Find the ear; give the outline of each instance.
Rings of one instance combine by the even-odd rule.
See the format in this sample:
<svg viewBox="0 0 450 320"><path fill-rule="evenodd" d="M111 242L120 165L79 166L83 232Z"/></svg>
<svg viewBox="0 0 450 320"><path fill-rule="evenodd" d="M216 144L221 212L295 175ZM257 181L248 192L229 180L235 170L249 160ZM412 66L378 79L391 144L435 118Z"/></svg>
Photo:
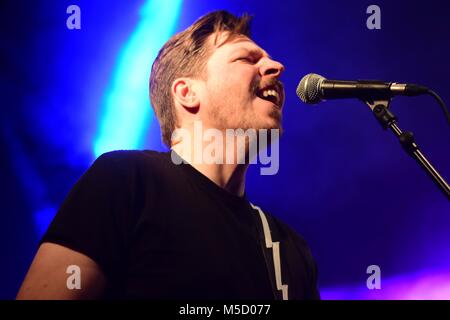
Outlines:
<svg viewBox="0 0 450 320"><path fill-rule="evenodd" d="M195 88L193 80L188 78L177 78L173 83L171 88L175 101L190 112L195 112L199 109L200 101L199 96L195 90Z"/></svg>

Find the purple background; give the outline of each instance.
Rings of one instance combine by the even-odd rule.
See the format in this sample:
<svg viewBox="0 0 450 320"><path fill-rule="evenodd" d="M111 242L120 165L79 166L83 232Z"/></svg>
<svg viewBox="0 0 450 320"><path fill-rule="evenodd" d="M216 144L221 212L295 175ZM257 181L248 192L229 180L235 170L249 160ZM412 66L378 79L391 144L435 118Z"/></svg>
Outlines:
<svg viewBox="0 0 450 320"><path fill-rule="evenodd" d="M319 282L324 299L371 299L450 298L450 207L448 201L414 161L405 154L392 134L383 131L364 104L355 100L328 101L316 107L304 105L295 95L296 84L304 74L315 72L331 79L379 79L390 81L418 83L434 89L448 104L450 100L448 77L450 73L450 8L447 1L432 0L420 5L407 1L376 1L381 9L381 30L368 30L366 8L373 3L368 1L204 1L184 0L175 30L182 30L201 15L216 9L225 9L237 14L248 12L255 16L252 29L255 41L287 67L283 77L287 94L284 117L285 133L280 142L280 170L276 176L260 176L258 166L249 171L247 189L250 199L291 225L306 238L319 265ZM102 116L101 105L120 52L139 22L139 9L145 1L101 1L41 1L37 4L17 1L3 1L0 6L1 64L0 92L1 96L0 138L2 153L1 168L0 279L0 298L13 298L34 255L37 243L49 220L75 182L94 160L93 145ZM445 178L450 179L450 131L440 108L430 96L412 98L397 97L391 105L402 129L413 131L423 151ZM66 8L71 4L79 5L82 12L82 30L71 31L66 28ZM161 149L158 124L150 119L141 148ZM366 268L373 264L381 266L382 290L368 290Z"/></svg>

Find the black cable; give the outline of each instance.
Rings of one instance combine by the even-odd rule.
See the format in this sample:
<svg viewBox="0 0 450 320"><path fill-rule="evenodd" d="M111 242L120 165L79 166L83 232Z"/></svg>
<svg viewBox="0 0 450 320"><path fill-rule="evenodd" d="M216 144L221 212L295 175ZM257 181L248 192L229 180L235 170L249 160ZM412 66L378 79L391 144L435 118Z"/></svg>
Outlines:
<svg viewBox="0 0 450 320"><path fill-rule="evenodd" d="M433 91L434 90L428 89L426 93L432 96L436 99L443 110L444 113L450 125L450 114L445 104L445 103L438 94Z"/></svg>

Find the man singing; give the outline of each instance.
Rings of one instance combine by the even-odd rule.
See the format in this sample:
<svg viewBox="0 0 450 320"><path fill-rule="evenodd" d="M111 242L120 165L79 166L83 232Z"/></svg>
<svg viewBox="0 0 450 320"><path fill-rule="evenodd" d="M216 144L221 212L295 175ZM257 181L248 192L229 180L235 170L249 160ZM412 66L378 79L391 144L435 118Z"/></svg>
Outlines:
<svg viewBox="0 0 450 320"><path fill-rule="evenodd" d="M285 67L272 58L250 38L249 16L237 17L225 11L216 11L202 17L187 29L173 36L162 48L153 64L150 79L151 102L160 124L163 140L172 151L163 153L151 151L115 151L101 155L70 191L43 238L37 253L17 296L19 299L319 299L316 266L306 243L292 228L248 201L245 191L245 177L252 154L251 146L262 139L260 135L246 135L244 143L229 148L226 132L231 129L257 133L281 130L281 116L284 99L284 90L279 78ZM208 139L198 140L194 136L212 131L223 133L222 145L214 150L214 158L225 161L195 161L208 145ZM237 134L230 142L239 140ZM79 275L78 283L72 278Z"/></svg>

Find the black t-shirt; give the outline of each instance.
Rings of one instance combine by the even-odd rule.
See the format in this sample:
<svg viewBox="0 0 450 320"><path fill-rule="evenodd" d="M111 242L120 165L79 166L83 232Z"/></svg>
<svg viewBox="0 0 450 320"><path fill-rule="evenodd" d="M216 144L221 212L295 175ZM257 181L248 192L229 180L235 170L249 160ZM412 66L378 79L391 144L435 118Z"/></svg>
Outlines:
<svg viewBox="0 0 450 320"><path fill-rule="evenodd" d="M101 155L75 185L66 198L41 241L56 243L84 254L96 261L106 275L107 285L104 298L147 299L281 299L281 291L277 288L273 264L273 248L266 248L260 216L245 197L238 197L219 187L189 164L176 165L172 162L170 152L164 153L152 151L115 151ZM279 250L281 257L281 276L283 284L288 284L288 299L319 299L316 280L316 266L306 243L298 234L280 220L265 212L271 231L272 240L279 242Z"/></svg>

